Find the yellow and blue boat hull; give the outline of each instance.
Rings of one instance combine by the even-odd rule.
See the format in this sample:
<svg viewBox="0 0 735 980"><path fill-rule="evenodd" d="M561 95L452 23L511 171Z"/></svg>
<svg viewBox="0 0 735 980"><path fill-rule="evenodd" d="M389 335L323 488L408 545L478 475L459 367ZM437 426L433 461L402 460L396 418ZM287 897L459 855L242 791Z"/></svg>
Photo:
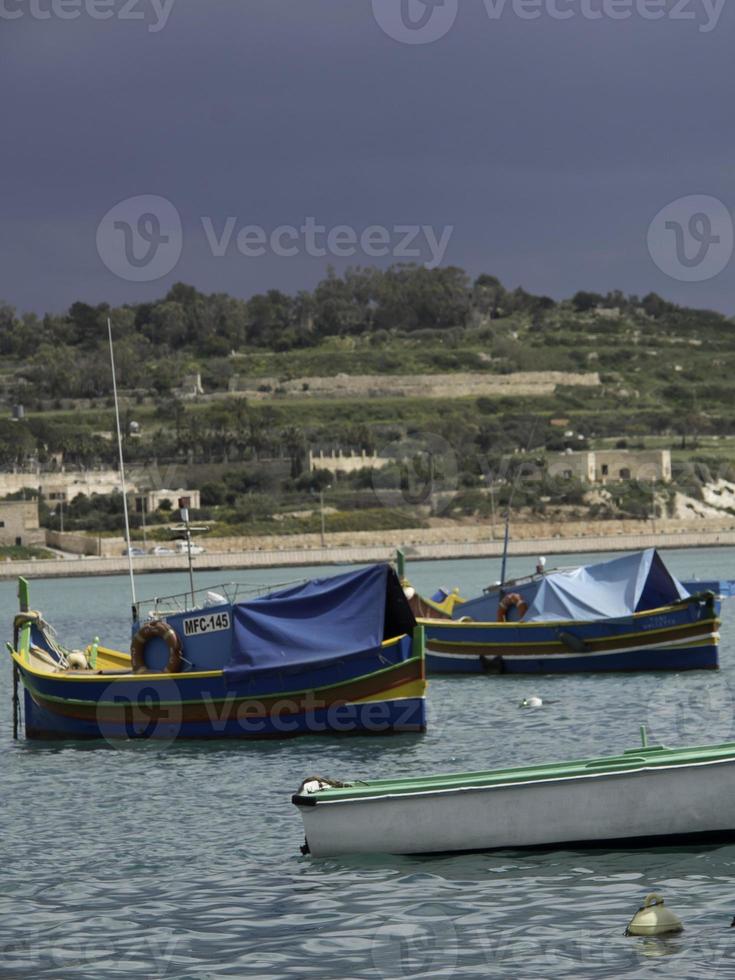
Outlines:
<svg viewBox="0 0 735 980"><path fill-rule="evenodd" d="M587 621L552 622L478 622L443 619L422 619L427 639L427 669L429 673L552 673L718 669L719 623L714 597L693 596L668 606L616 618Z"/></svg>

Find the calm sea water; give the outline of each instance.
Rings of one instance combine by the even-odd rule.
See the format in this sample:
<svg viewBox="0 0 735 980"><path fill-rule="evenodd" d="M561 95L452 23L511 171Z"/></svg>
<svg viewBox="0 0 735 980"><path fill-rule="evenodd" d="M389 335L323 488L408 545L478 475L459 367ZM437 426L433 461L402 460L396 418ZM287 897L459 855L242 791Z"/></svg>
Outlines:
<svg viewBox="0 0 735 980"><path fill-rule="evenodd" d="M406 978L411 977L735 977L735 972L735 846L608 851L503 852L436 858L369 857L322 860L301 857L302 825L289 796L312 772L345 778L472 769L620 751L636 745L641 722L667 744L693 744L735 738L735 599L724 605L721 672L679 675L437 678L430 683L430 730L425 734L362 739L309 737L285 742L178 744L163 749L136 741L116 750L105 743L14 743L11 738L10 671L7 656L0 666L1 738L0 978L160 978L206 980L228 977ZM67 643L88 643L95 633L123 645L129 635L127 579L34 581L31 596ZM471 596L498 576L497 563L484 560L410 564L409 575L420 590L458 586ZM646 892L660 889L687 929L675 939L625 939L622 932ZM667 563L677 575L735 577L735 552L722 550L666 552ZM227 573L233 582L273 584L333 570L283 570ZM186 587L180 574L140 577L142 595L170 594ZM16 604L14 583L0 583L0 607L8 636ZM520 699L532 692L541 695L546 705L535 712L518 708ZM513 560L510 573L529 572L533 559ZM222 582L222 572L199 576L199 585ZM564 556L549 565L583 561L582 556Z"/></svg>

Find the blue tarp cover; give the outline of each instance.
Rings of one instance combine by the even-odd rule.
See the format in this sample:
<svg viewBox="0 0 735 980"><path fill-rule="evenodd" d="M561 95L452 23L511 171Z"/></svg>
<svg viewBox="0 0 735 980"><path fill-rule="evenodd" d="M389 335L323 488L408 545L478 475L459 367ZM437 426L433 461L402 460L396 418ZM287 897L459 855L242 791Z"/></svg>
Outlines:
<svg viewBox="0 0 735 980"><path fill-rule="evenodd" d="M670 573L656 550L651 549L597 564L549 574L542 579L523 619L528 622L571 620L593 620L625 616L636 612L653 609L675 602L689 594L677 579Z"/></svg>
<svg viewBox="0 0 735 980"><path fill-rule="evenodd" d="M388 577L391 570L388 565L377 565L366 569L310 582L247 602L238 603L233 606L234 631L232 665L262 668L306 665L324 661L336 655L346 655L379 647L384 639Z"/></svg>

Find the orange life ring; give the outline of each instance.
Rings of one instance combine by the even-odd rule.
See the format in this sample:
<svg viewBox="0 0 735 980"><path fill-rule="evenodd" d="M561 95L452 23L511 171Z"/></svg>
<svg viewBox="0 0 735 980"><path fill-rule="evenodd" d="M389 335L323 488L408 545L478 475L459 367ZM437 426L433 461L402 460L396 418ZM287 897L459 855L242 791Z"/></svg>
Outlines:
<svg viewBox="0 0 735 980"><path fill-rule="evenodd" d="M146 672L147 668L144 657L145 648L149 640L156 637L162 638L167 644L169 651L169 656L165 671L172 674L180 672L183 653L181 641L177 633L169 624L162 620L151 620L140 627L132 641L131 648L131 660L134 673Z"/></svg>
<svg viewBox="0 0 735 980"><path fill-rule="evenodd" d="M502 598L499 604L497 618L499 622L506 622L508 613L511 607L515 607L518 612L519 618L522 619L528 610L528 605L523 599L521 595L517 593L510 593Z"/></svg>

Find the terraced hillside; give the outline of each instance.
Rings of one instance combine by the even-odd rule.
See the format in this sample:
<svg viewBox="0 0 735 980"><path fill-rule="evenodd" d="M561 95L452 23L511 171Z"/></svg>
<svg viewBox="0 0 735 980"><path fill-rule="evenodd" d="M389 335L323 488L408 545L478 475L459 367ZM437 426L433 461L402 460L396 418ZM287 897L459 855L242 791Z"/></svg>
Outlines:
<svg viewBox="0 0 735 980"><path fill-rule="evenodd" d="M201 488L206 513L223 528L304 529L290 514L303 510L318 524L316 496L323 491L342 529L386 525L389 498L390 526L407 526L450 514L454 520L487 520L512 499L516 513L619 518L677 509L667 487L619 486L602 505L584 486L543 476L547 454L590 448L663 448L673 451L675 488L690 499L704 503L703 485L730 477L735 458L735 412L730 391L735 364L732 321L717 312L681 309L652 294L644 298L582 293L562 302L503 287L492 275L471 280L460 270L399 267L386 271L358 270L325 279L312 293L289 297L275 291L244 301L221 295L204 295L180 283L158 302L114 309L77 303L65 314L39 318L0 307L1 393L5 417L0 423L0 466L6 468L115 466L114 424L105 338L106 316L113 318L127 458L145 484L176 481ZM308 470L308 450L394 454L397 465L383 476L396 484L388 498L369 470L342 477ZM67 520L100 525L102 509L88 506L86 515L68 513ZM112 532L119 523L119 504L111 500L103 526ZM24 405L24 420L10 421L12 405ZM59 519L52 507L43 517L51 526Z"/></svg>

